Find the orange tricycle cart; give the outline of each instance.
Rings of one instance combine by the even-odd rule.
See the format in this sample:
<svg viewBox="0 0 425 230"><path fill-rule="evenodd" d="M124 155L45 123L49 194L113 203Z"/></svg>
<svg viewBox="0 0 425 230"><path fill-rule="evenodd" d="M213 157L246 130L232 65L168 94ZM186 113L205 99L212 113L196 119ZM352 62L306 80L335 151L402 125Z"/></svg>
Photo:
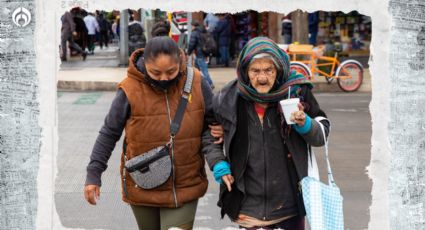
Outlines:
<svg viewBox="0 0 425 230"><path fill-rule="evenodd" d="M335 57L322 56L324 47L317 47L313 49L313 45L295 44L290 44L287 51L291 58L291 70L293 70L304 75L310 79L312 79L317 76L324 76L329 85L334 79L337 79L338 86L345 92L353 92L359 89L363 80L363 67L360 62L350 59L346 60L341 63L338 60L338 52L335 52ZM328 67L326 68L319 68L321 67Z"/></svg>

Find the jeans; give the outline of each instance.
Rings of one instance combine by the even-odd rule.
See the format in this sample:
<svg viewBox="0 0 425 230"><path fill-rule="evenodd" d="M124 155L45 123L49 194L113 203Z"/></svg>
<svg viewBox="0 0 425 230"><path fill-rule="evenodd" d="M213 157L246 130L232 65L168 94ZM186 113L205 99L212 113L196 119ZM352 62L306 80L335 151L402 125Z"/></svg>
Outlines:
<svg viewBox="0 0 425 230"><path fill-rule="evenodd" d="M289 34L284 34L283 36L283 40L284 42L282 43L287 44L291 44L291 35Z"/></svg>
<svg viewBox="0 0 425 230"><path fill-rule="evenodd" d="M229 46L221 46L219 47L220 59L220 64L224 64L226 67L229 66Z"/></svg>
<svg viewBox="0 0 425 230"><path fill-rule="evenodd" d="M205 58L201 57L203 58L196 58L195 61L195 66L200 70L202 74L204 79L209 83L212 88L213 84L213 83L208 72L208 65L205 60Z"/></svg>

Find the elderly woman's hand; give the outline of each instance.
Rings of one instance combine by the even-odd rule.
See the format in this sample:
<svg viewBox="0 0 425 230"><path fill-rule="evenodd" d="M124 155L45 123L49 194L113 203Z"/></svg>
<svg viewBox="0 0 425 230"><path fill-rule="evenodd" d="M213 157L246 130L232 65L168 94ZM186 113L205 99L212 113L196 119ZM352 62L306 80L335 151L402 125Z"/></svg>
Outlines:
<svg viewBox="0 0 425 230"><path fill-rule="evenodd" d="M209 127L211 130L211 134L214 138L218 139L213 143L216 144L221 144L223 142L224 130L222 126L218 124L213 124L215 125L209 125Z"/></svg>
<svg viewBox="0 0 425 230"><path fill-rule="evenodd" d="M298 103L298 105L299 111L293 112L290 119L291 121L296 123L296 125L300 126L304 126L306 119L306 114L305 114L303 105L300 103Z"/></svg>
<svg viewBox="0 0 425 230"><path fill-rule="evenodd" d="M231 186L234 182L234 177L232 175L228 174L223 176L222 175L222 180L226 186L229 192L231 191Z"/></svg>

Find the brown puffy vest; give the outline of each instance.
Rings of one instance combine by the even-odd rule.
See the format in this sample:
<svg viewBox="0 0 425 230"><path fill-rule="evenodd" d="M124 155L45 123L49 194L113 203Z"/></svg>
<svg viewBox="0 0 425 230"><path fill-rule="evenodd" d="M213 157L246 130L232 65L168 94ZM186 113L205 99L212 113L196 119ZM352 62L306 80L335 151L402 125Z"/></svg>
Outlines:
<svg viewBox="0 0 425 230"><path fill-rule="evenodd" d="M136 186L129 174L125 172L125 184L123 178L124 153L122 156L120 169L123 189L122 193L123 201L130 204L160 207L176 207L199 198L205 194L208 184L204 166L204 158L201 152L201 137L204 121L205 106L201 86L201 76L199 71L195 69L191 100L187 105L182 123L174 143L174 180L172 175L165 184L151 190L146 190ZM125 140L128 160L156 147L166 144L170 138L170 122L167 111L166 93L151 87L143 81L144 75L135 68L135 59L143 53L143 49L139 49L131 55L127 76L118 87L124 90L131 108L131 116L125 126ZM170 106L171 118L174 117L181 97L181 93L186 80L186 67L183 63L180 67L182 76L175 86L170 87L167 93ZM124 185L127 189L128 197L124 191Z"/></svg>

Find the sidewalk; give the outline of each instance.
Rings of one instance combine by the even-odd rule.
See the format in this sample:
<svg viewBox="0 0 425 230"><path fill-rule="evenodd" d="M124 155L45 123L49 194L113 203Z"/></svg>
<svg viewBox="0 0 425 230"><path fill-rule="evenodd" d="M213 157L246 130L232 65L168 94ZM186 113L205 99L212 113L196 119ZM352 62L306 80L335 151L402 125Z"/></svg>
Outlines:
<svg viewBox="0 0 425 230"><path fill-rule="evenodd" d="M58 78L58 90L73 90L78 91L85 90L108 91L116 90L117 83L124 79L126 75L126 68L122 68L116 67L117 68L105 67L97 67L93 68L69 69L59 71ZM236 72L234 68L211 68L209 71L217 90L236 77ZM327 83L323 77L316 77L313 81L315 86L314 90L317 92L341 92L335 79L331 84ZM371 78L369 69L365 69L363 83L358 92L371 92Z"/></svg>

